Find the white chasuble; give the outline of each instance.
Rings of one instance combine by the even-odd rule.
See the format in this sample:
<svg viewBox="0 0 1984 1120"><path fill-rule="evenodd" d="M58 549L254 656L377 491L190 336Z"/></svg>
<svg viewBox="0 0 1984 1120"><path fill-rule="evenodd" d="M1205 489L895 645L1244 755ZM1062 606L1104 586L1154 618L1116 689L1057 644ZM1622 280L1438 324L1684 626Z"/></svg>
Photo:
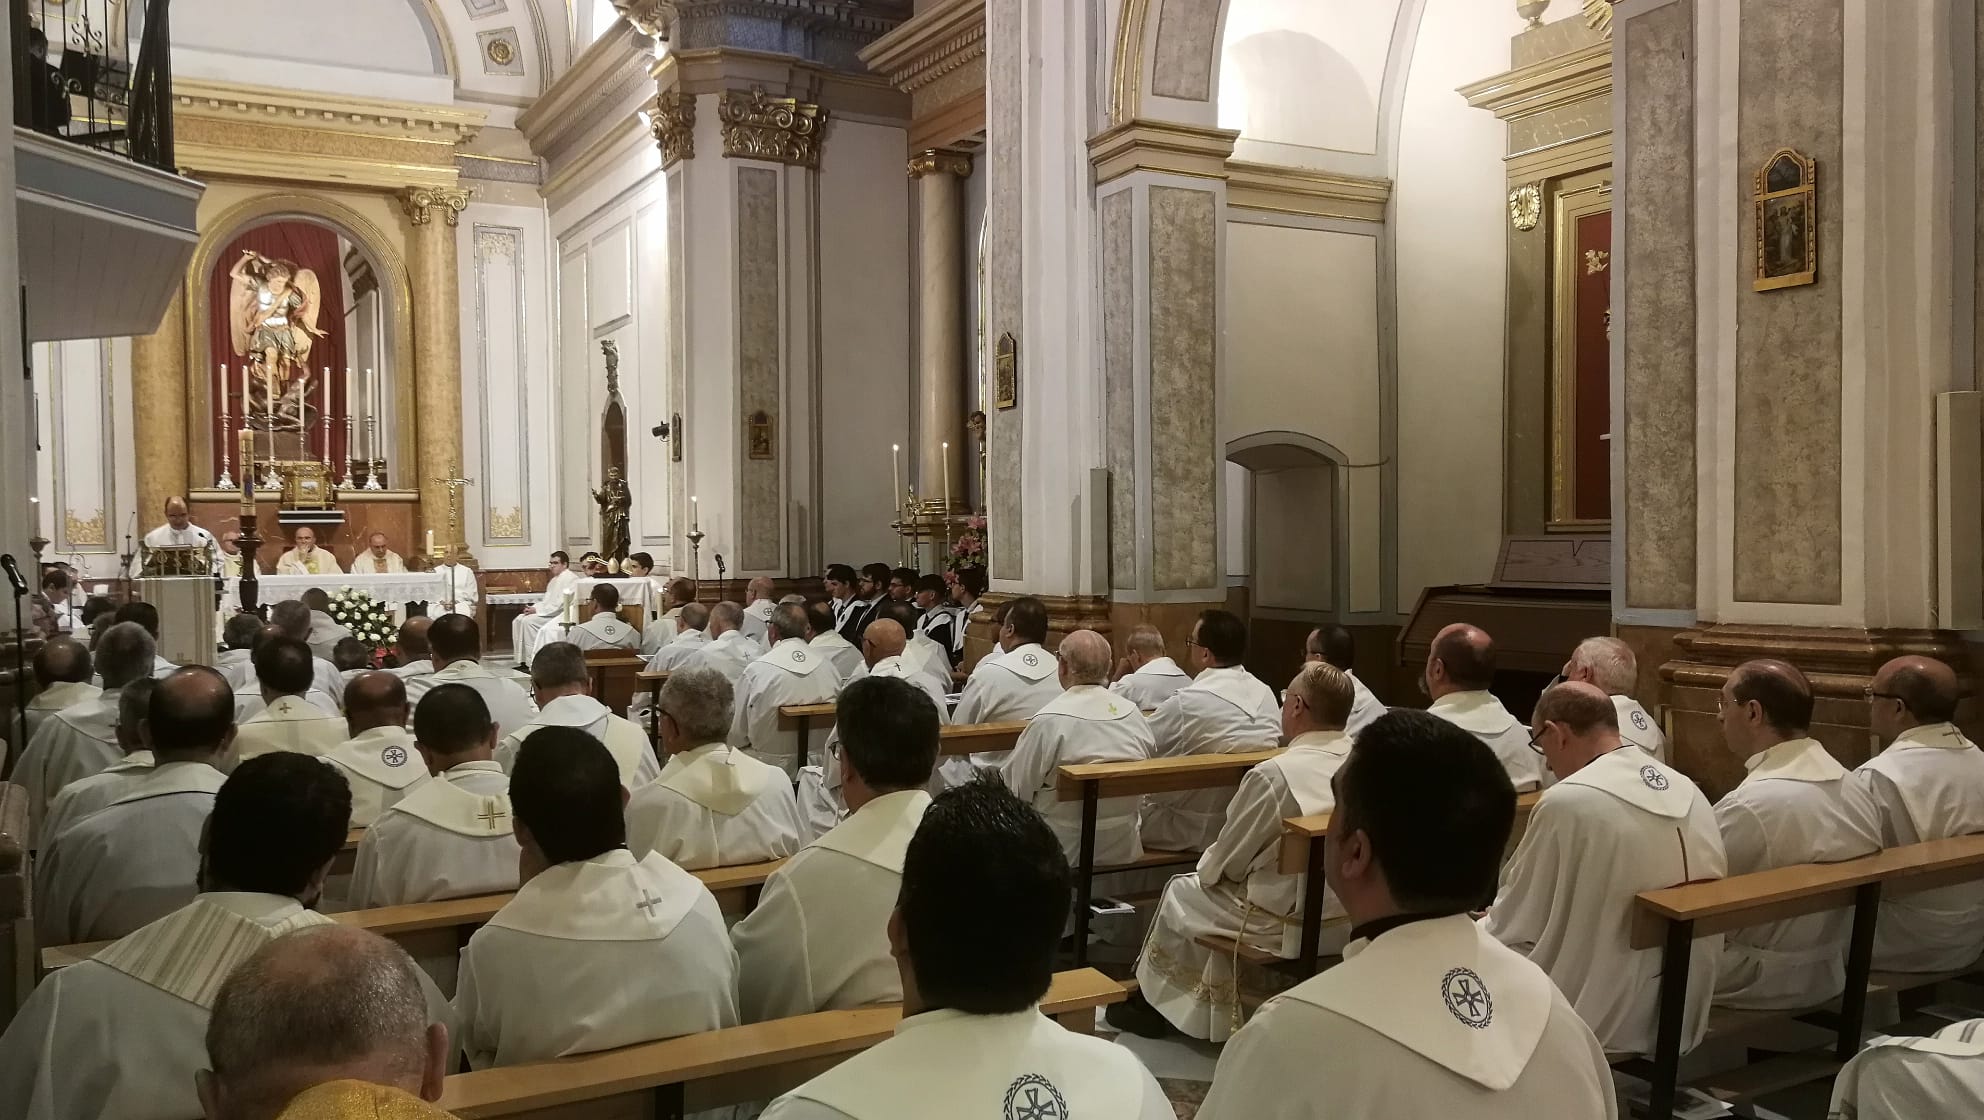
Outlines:
<svg viewBox="0 0 1984 1120"><path fill-rule="evenodd" d="M742 631L757 644L764 646L768 643L770 619L777 604L767 599L760 599L752 602L743 609Z"/></svg>
<svg viewBox="0 0 1984 1120"><path fill-rule="evenodd" d="M1843 1067L1836 1078L1829 1116L1838 1120L1919 1120L1984 1116L1984 1019L1972 1019L1950 1025L1927 1037L1878 1037Z"/></svg>
<svg viewBox="0 0 1984 1120"><path fill-rule="evenodd" d="M198 525L189 523L185 529L175 529L168 523L147 532L143 538L143 543L146 548L154 549L168 547L188 547L203 548L210 545L218 549L218 541L209 531Z"/></svg>
<svg viewBox="0 0 1984 1120"><path fill-rule="evenodd" d="M1951 724L1941 723L1909 728L1879 754L1860 765L1849 779L1848 793L1870 808L1882 831L1884 846L1890 847L1984 832L1984 755ZM1966 968L1984 952L1984 923L1977 918L1984 905L1984 883L1968 883L1882 900L1875 941L1874 969L1888 971L1940 971Z"/></svg>
<svg viewBox="0 0 1984 1120"><path fill-rule="evenodd" d="M343 639L351 637L353 633L327 613L313 610L311 614L311 628L307 643L318 660L327 660L334 656L335 648Z"/></svg>
<svg viewBox="0 0 1984 1120"><path fill-rule="evenodd" d="M1207 668L1149 717L1155 743L1154 757L1239 753L1272 749L1280 744L1280 706L1271 689L1241 667ZM1141 839L1148 850L1204 851L1219 835L1231 796L1224 788L1145 797Z"/></svg>
<svg viewBox="0 0 1984 1120"><path fill-rule="evenodd" d="M1636 746L1666 764L1669 760L1667 739L1659 724L1651 713L1630 696L1616 695L1610 698L1614 705L1623 742Z"/></svg>
<svg viewBox="0 0 1984 1120"><path fill-rule="evenodd" d="M740 630L731 630L715 638L681 662L675 667L714 668L736 687L739 683L746 666L763 652Z"/></svg>
<svg viewBox="0 0 1984 1120"><path fill-rule="evenodd" d="M1150 759L1154 745L1150 726L1134 703L1097 684L1072 687L1053 699L1031 719L1014 749L1005 756L999 772L1015 795L1032 803L1052 827L1071 865L1078 861L1083 806L1080 801L1058 801L1057 768L1063 765L1139 761ZM1094 864L1099 867L1129 863L1142 857L1144 851L1139 839L1139 798L1109 798L1098 802L1095 831Z"/></svg>
<svg viewBox="0 0 1984 1120"><path fill-rule="evenodd" d="M738 680L729 743L782 770L791 779L799 764L797 731L780 729L780 706L821 704L834 701L840 689L840 679L830 662L798 637L781 640L773 649L749 663Z"/></svg>
<svg viewBox="0 0 1984 1120"><path fill-rule="evenodd" d="M1509 712L1500 700L1487 691L1452 692L1432 702L1426 711L1468 732L1491 748L1519 793L1540 788L1543 781L1543 760L1530 745L1529 729Z"/></svg>
<svg viewBox="0 0 1984 1120"><path fill-rule="evenodd" d="M927 792L915 789L878 796L793 857L767 880L757 907L732 929L733 941L738 951L740 1008L744 1021L751 1022L901 1000L900 976L886 937L887 919L896 905L906 847L931 800Z"/></svg>
<svg viewBox="0 0 1984 1120"><path fill-rule="evenodd" d="M826 735L821 763L800 767L797 792L803 843L809 843L837 825L845 815L840 764L834 753L839 743L837 723ZM930 681L927 675L918 673L900 657L884 658L870 669L864 669L864 675L902 679L920 687L934 702L940 726L953 722L944 696ZM941 757L928 788L934 798L946 787L945 763L957 763L967 777L971 772L969 759L945 759Z"/></svg>
<svg viewBox="0 0 1984 1120"><path fill-rule="evenodd" d="M50 803L43 821L44 831L36 837L36 847L45 852L55 838L70 825L117 801L136 787L155 767L155 758L150 750L133 751L120 761L94 775L71 783Z"/></svg>
<svg viewBox="0 0 1984 1120"><path fill-rule="evenodd" d="M454 766L431 780L419 783L367 829L356 851L349 905L361 909L505 892L517 889L519 845L513 833L508 776L495 761L471 761Z"/></svg>
<svg viewBox="0 0 1984 1120"><path fill-rule="evenodd" d="M917 683L930 687L940 696L948 696L954 686L948 649L925 634L918 634L908 641L901 659L914 670Z"/></svg>
<svg viewBox="0 0 1984 1120"><path fill-rule="evenodd" d="M1269 1001L1224 1049L1199 1120L1304 1120L1321 1115L1326 1100L1330 1116L1381 1118L1465 1117L1469 1120L1614 1120L1618 1115L1610 1071L1597 1040L1542 970L1482 933L1463 915L1409 922L1347 946L1342 962Z"/></svg>
<svg viewBox="0 0 1984 1120"><path fill-rule="evenodd" d="M1161 656L1148 661L1141 667L1120 677L1110 686L1112 690L1144 710L1153 711L1191 683L1192 679L1170 656Z"/></svg>
<svg viewBox="0 0 1984 1120"><path fill-rule="evenodd" d="M967 682L952 717L953 724L964 725L1028 720L1062 693L1056 656L1037 644L1026 644L1007 652L994 664L981 663ZM1005 752L978 752L967 757L953 756L940 758L939 771L947 785L956 786L972 779L974 767L995 768L1003 764Z"/></svg>
<svg viewBox="0 0 1984 1120"><path fill-rule="evenodd" d="M429 690L444 684L462 684L472 688L481 695L498 730L499 742L513 732L528 725L537 714L537 708L531 697L515 679L497 675L472 659L455 660L428 676L411 678L406 681L409 703L414 709Z"/></svg>
<svg viewBox="0 0 1984 1120"><path fill-rule="evenodd" d="M953 1009L929 1011L902 1019L891 1038L854 1056L775 1101L763 1115L763 1120L920 1120L940 1113L948 1120L1171 1120L1176 1114L1154 1076L1132 1052L1109 1041L1069 1031L1031 1008L1014 1014L976 1015Z"/></svg>
<svg viewBox="0 0 1984 1120"><path fill-rule="evenodd" d="M0 1114L12 1120L184 1120L202 1115L194 1087L194 1072L210 1067L204 1038L212 1002L222 982L247 956L280 936L329 924L330 920L303 908L292 898L246 893L207 893L103 949L96 957L49 974L37 986L0 1041Z"/></svg>
<svg viewBox="0 0 1984 1120"><path fill-rule="evenodd" d="M1714 806L1731 876L1800 864L1841 862L1877 852L1881 847L1879 827L1864 800L1849 797L1844 787L1849 772L1816 740L1805 738L1779 743L1747 760L1748 777ZM1725 935L1714 1002L1727 1006L1757 1009L1798 1009L1817 1006L1841 994L1845 984L1845 964L1852 923L1850 908L1734 930Z"/></svg>
<svg viewBox="0 0 1984 1120"><path fill-rule="evenodd" d="M410 729L396 726L385 726L370 729L344 742L322 757L345 775L350 787L352 799L351 827L368 829L385 811L398 803L411 789L430 778L424 760L415 747Z"/></svg>
<svg viewBox="0 0 1984 1120"><path fill-rule="evenodd" d="M566 639L583 650L618 649L632 654L639 644L641 634L613 612L599 612L582 624L572 628Z"/></svg>
<svg viewBox="0 0 1984 1120"><path fill-rule="evenodd" d="M658 780L643 787L631 799L626 810L628 847L639 856L654 851L683 869L694 870L764 862L792 855L801 845L801 826L792 785L783 771L723 743L713 743L672 755Z"/></svg>
<svg viewBox="0 0 1984 1120"><path fill-rule="evenodd" d="M1628 942L1638 892L1725 877L1727 862L1712 807L1690 780L1631 746L1605 754L1544 792L1518 847L1504 869L1500 891L1483 924L1490 934L1544 968L1611 1054L1651 1054L1654 1043L1662 949L1633 950ZM1692 1049L1706 1029L1722 937L1717 935L1693 942L1682 1049Z"/></svg>
<svg viewBox="0 0 1984 1120"><path fill-rule="evenodd" d="M545 636L548 629L556 626L569 612L580 576L568 568L548 581L544 595L533 607L519 614L512 622L512 647L514 659L519 663L528 665L542 641L556 640Z"/></svg>
<svg viewBox="0 0 1984 1120"><path fill-rule="evenodd" d="M308 554L292 548L280 554L275 573L282 576L305 575L325 575L344 574L341 565L329 551L314 547Z"/></svg>
<svg viewBox="0 0 1984 1120"><path fill-rule="evenodd" d="M704 630L684 630L655 652L648 662L647 670L652 672L671 671L686 664L688 659L709 643L710 639Z"/></svg>
<svg viewBox="0 0 1984 1120"><path fill-rule="evenodd" d="M125 754L116 737L121 688L102 690L96 697L50 715L26 745L17 762L10 780L27 790L30 814L30 834L37 848L45 847L44 818L49 804L68 784L97 773L121 760Z"/></svg>
<svg viewBox="0 0 1984 1120"><path fill-rule="evenodd" d="M1212 952L1197 943L1199 936L1220 936L1290 960L1299 955L1305 876L1278 871L1283 819L1327 813L1335 807L1331 779L1347 758L1352 741L1344 732L1309 732L1296 737L1282 755L1256 766L1244 777L1227 810L1224 826L1193 872L1172 878L1165 888L1136 967L1144 998L1181 1032L1198 1039L1221 1043L1239 1029L1244 1019L1240 971L1231 955ZM1332 894L1324 899L1321 952L1334 955L1341 949L1348 931L1342 908Z"/></svg>
<svg viewBox="0 0 1984 1120"><path fill-rule="evenodd" d="M201 836L214 799L226 776L204 762L173 762L158 766L110 805L70 825L43 852L36 871L35 934L42 945L62 945L120 938L188 903L195 896Z"/></svg>
<svg viewBox="0 0 1984 1120"><path fill-rule="evenodd" d="M403 559L398 553L388 550L383 560L376 559L369 548L356 555L349 570L351 574L404 574L407 570Z"/></svg>
<svg viewBox="0 0 1984 1120"><path fill-rule="evenodd" d="M1385 714L1389 710L1353 672L1345 672L1353 687L1353 706L1345 731L1353 737Z"/></svg>
<svg viewBox="0 0 1984 1120"><path fill-rule="evenodd" d="M824 656L831 662L844 686L860 676L867 667L860 649L835 631L827 631L812 638L808 643L809 648Z"/></svg>
<svg viewBox="0 0 1984 1120"><path fill-rule="evenodd" d="M658 776L660 768L645 732L627 720L613 713L589 694L573 694L555 698L544 706L530 721L499 744L494 756L506 773L513 769L516 757L524 742L533 732L543 727L564 727L585 731L603 744L613 757L619 772L622 787L630 793L641 788Z"/></svg>
<svg viewBox="0 0 1984 1120"><path fill-rule="evenodd" d="M238 755L243 761L279 750L321 757L342 743L347 737L346 721L341 716L299 696L279 696L263 710L239 725L235 744Z"/></svg>
<svg viewBox="0 0 1984 1120"><path fill-rule="evenodd" d="M268 711L268 705L260 693L258 684L255 691L235 693L235 720L238 726L248 722ZM329 694L314 685L300 696L306 704L335 719L342 726L343 716L337 701ZM354 676L363 670L353 670ZM280 732L285 729L272 729Z"/></svg>
<svg viewBox="0 0 1984 1120"><path fill-rule="evenodd" d="M544 1060L736 1026L736 957L715 898L699 880L656 854L638 860L625 848L617 848L586 861L555 865L534 877L474 935L462 952L453 1014L472 1069Z"/></svg>
<svg viewBox="0 0 1984 1120"><path fill-rule="evenodd" d="M56 713L96 699L103 691L100 686L87 682L56 682L41 690L26 705L26 732L23 746L32 741L42 725Z"/></svg>

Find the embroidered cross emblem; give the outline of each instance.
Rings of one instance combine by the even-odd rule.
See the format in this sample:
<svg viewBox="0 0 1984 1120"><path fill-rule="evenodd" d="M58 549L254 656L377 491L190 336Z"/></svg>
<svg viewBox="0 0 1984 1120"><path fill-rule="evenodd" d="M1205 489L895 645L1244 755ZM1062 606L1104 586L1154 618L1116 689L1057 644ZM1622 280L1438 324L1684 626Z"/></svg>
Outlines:
<svg viewBox="0 0 1984 1120"><path fill-rule="evenodd" d="M1065 1099L1055 1086L1040 1074L1025 1074L1018 1078L1009 1086L1004 1099L1004 1120L1069 1120L1070 1115Z"/></svg>
<svg viewBox="0 0 1984 1120"><path fill-rule="evenodd" d="M641 900L636 903L636 909L642 911L646 917L653 920L655 909L662 905L661 900L655 899L649 895L643 889Z"/></svg>
<svg viewBox="0 0 1984 1120"><path fill-rule="evenodd" d="M1636 711L1631 714L1631 721L1636 728L1642 731L1648 730L1649 726L1649 722L1646 716L1643 712Z"/></svg>
<svg viewBox="0 0 1984 1120"><path fill-rule="evenodd" d="M1492 1000L1480 977L1470 969L1456 968L1447 972L1442 982L1442 997L1449 1011L1464 1025L1474 1029L1484 1029L1492 1020Z"/></svg>
<svg viewBox="0 0 1984 1120"><path fill-rule="evenodd" d="M807 654L802 650L793 650L792 657L795 662L803 664L807 659Z"/></svg>
<svg viewBox="0 0 1984 1120"><path fill-rule="evenodd" d="M1645 785L1656 791L1666 791L1671 784L1665 775L1655 767L1648 765L1640 768L1640 776Z"/></svg>
<svg viewBox="0 0 1984 1120"><path fill-rule="evenodd" d="M497 821L507 818L508 813L500 808L496 801L485 801L485 807L482 813L478 814L477 819L481 820L486 826L493 829Z"/></svg>
<svg viewBox="0 0 1984 1120"><path fill-rule="evenodd" d="M387 766L396 768L405 764L408 756L404 748L397 746L389 746L382 751L381 760Z"/></svg>
<svg viewBox="0 0 1984 1120"><path fill-rule="evenodd" d="M1022 661L1028 668L1035 667L1040 663L1036 654L1029 653L1023 656Z"/></svg>

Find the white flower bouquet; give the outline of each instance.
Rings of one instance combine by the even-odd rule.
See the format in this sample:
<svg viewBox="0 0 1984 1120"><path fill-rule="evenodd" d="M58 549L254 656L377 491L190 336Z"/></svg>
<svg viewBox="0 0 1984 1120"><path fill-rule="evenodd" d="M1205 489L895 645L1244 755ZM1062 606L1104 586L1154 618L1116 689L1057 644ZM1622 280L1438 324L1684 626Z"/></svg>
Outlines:
<svg viewBox="0 0 1984 1120"><path fill-rule="evenodd" d="M330 616L376 653L392 644L396 638L397 629L388 606L376 600L367 592L344 588L331 597Z"/></svg>

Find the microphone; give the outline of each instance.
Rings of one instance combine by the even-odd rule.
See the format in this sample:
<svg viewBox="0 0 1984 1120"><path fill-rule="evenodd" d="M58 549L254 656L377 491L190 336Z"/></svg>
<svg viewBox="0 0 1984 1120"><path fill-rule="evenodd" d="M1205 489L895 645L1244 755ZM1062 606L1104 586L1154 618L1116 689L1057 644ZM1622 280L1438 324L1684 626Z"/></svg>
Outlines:
<svg viewBox="0 0 1984 1120"><path fill-rule="evenodd" d="M3 569L17 597L26 594L28 590L28 586L17 565L15 558L12 554L0 554L0 569Z"/></svg>

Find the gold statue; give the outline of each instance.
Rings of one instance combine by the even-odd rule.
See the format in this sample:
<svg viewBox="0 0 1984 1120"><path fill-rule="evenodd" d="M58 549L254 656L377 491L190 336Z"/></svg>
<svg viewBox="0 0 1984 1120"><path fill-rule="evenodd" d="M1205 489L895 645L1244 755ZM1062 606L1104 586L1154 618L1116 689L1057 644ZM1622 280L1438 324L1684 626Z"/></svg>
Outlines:
<svg viewBox="0 0 1984 1120"><path fill-rule="evenodd" d="M267 381L263 410L273 410L282 430L304 431L308 422L309 357L315 339L329 337L317 324L322 294L316 273L291 261L270 258L253 250L246 250L231 268L230 315L231 339L235 356L245 358L260 374L252 381Z"/></svg>

